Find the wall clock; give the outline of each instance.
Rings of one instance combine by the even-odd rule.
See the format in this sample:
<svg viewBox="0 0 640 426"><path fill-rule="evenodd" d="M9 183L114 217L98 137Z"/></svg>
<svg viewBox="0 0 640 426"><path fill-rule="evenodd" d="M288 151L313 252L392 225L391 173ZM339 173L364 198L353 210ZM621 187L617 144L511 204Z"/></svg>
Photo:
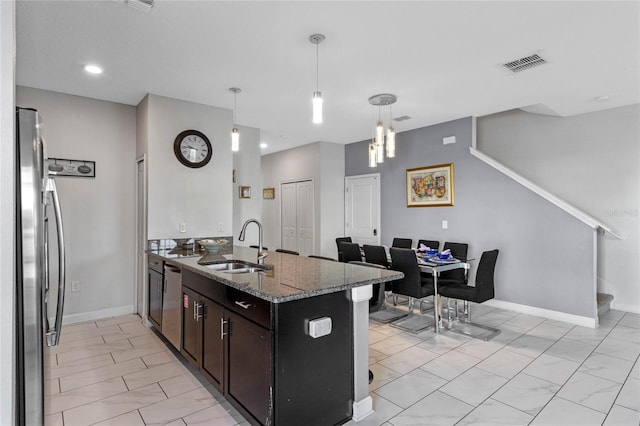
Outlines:
<svg viewBox="0 0 640 426"><path fill-rule="evenodd" d="M199 168L204 166L212 159L212 145L206 135L201 132L194 130L186 130L178 134L174 142L174 152L178 160L184 165L191 168Z"/></svg>

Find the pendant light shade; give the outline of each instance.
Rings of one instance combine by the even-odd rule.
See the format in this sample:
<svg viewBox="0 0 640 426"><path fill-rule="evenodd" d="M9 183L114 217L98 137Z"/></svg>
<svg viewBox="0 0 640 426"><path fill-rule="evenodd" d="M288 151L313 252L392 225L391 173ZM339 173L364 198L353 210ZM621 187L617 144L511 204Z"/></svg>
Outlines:
<svg viewBox="0 0 640 426"><path fill-rule="evenodd" d="M315 124L319 124L323 122L323 101L321 92L319 90L319 67L318 46L326 37L321 34L313 34L308 38L311 43L316 45L316 89L313 93L312 100L312 122Z"/></svg>
<svg viewBox="0 0 640 426"><path fill-rule="evenodd" d="M387 130L386 143L386 150L387 158L394 158L395 156L395 131L393 127L389 126Z"/></svg>
<svg viewBox="0 0 640 426"><path fill-rule="evenodd" d="M322 96L320 91L314 91L312 100L313 114L312 122L315 124L319 124L323 122L323 103Z"/></svg>
<svg viewBox="0 0 640 426"><path fill-rule="evenodd" d="M238 152L239 150L240 135L236 125L237 107L236 99L237 97L237 93L241 93L241 88L233 87L228 90L234 94L234 102L233 123L233 127L231 135L231 148L233 152Z"/></svg>
<svg viewBox="0 0 640 426"><path fill-rule="evenodd" d="M376 144L372 141L369 145L369 167L373 168L377 166L377 149Z"/></svg>

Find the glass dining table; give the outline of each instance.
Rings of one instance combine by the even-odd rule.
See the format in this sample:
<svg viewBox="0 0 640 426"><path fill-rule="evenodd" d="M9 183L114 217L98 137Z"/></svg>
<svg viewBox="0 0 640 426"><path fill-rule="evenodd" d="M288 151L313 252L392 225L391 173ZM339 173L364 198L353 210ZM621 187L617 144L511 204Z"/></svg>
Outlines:
<svg viewBox="0 0 640 426"><path fill-rule="evenodd" d="M434 329L436 334L438 335L443 326L442 317L442 305L438 291L438 276L443 272L458 269L465 269L465 274L467 274L470 267L470 262L475 259L468 258L463 260L454 258L448 259L440 259L436 257L422 257L418 254L418 265L421 271L432 274L434 287Z"/></svg>

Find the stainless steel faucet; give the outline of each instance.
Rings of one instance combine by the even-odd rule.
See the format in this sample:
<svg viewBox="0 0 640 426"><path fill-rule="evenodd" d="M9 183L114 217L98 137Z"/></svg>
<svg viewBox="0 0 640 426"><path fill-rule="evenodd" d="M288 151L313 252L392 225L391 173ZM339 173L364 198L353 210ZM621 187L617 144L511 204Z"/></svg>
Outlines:
<svg viewBox="0 0 640 426"><path fill-rule="evenodd" d="M247 225L252 222L258 226L259 233L258 252L257 263L260 265L264 264L264 259L269 255L263 251L262 240L262 226L260 222L256 219L249 219L244 222L239 237L238 236L239 241L245 241L245 233Z"/></svg>

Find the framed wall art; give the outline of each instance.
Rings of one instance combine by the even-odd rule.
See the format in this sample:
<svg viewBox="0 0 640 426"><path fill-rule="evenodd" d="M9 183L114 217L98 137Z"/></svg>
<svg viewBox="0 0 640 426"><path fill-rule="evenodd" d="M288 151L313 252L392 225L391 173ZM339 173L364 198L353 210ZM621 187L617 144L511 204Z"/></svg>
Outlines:
<svg viewBox="0 0 640 426"><path fill-rule="evenodd" d="M88 177L95 178L95 161L62 159L58 158L47 158L47 167L49 175L56 176Z"/></svg>
<svg viewBox="0 0 640 426"><path fill-rule="evenodd" d="M263 191L263 199L274 199L275 197L275 188L264 188Z"/></svg>
<svg viewBox="0 0 640 426"><path fill-rule="evenodd" d="M453 206L454 202L454 170L453 163L410 169L406 169L406 187L407 207Z"/></svg>
<svg viewBox="0 0 640 426"><path fill-rule="evenodd" d="M239 189L239 197L242 198L251 198L251 187L249 186L240 186Z"/></svg>

